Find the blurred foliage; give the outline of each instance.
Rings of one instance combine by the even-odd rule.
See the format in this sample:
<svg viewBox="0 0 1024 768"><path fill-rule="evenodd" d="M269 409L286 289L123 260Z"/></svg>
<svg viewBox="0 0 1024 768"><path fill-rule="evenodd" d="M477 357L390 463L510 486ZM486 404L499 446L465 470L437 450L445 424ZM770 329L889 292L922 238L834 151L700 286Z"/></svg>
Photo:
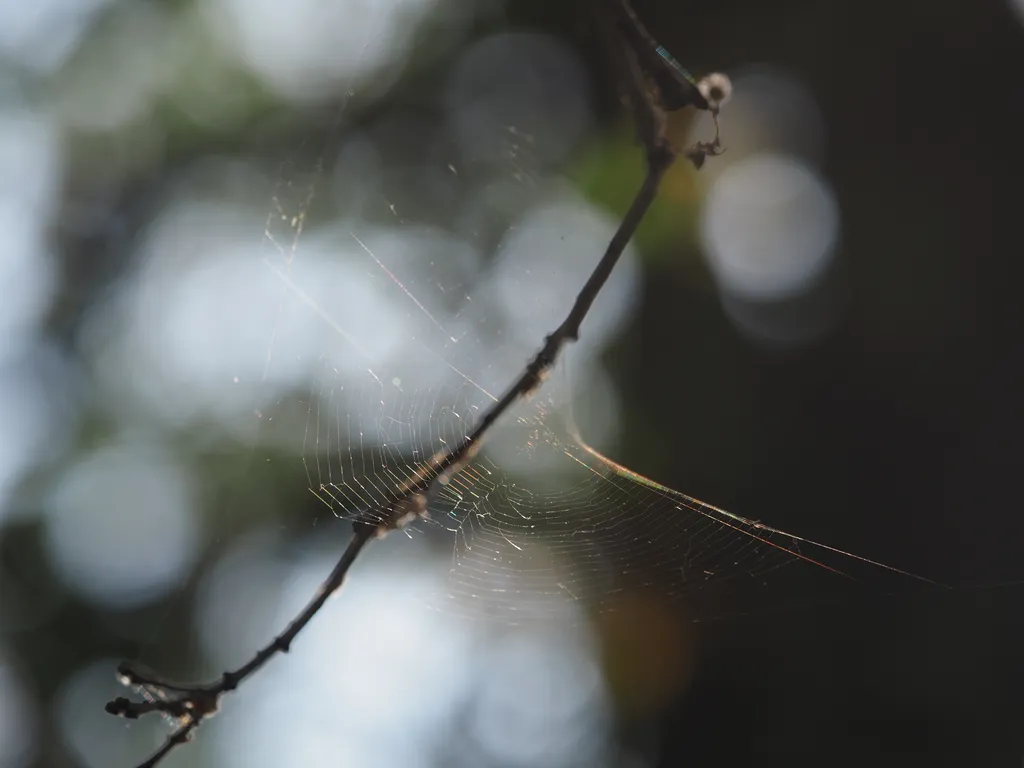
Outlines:
<svg viewBox="0 0 1024 768"><path fill-rule="evenodd" d="M698 250L698 222L706 188L685 163L674 168L636 238L645 280L634 318L604 355L622 410L615 459L671 486L758 519L951 584L991 584L927 598L880 594L855 602L796 603L794 609L693 628L676 608L638 591L614 615L597 618L599 653L617 711L616 734L633 760L645 765L1009 765L1020 763L1024 632L1018 587L1023 526L1016 511L1021 378L1016 361L1019 291L1003 266L1020 247L994 241L995 204L1016 199L994 179L992 124L1018 135L1013 107L1023 32L1009 5L956 2L661 2L636 0L636 9L667 47L696 72L770 64L807 86L822 111L826 140L821 164L842 209L841 282L848 301L835 328L817 342L791 349L758 346L732 325ZM588 67L596 122L557 169L523 154L459 172L505 184L479 229L487 264L494 246L552 178L567 178L583 196L619 217L643 178L640 153L587 23L589 3L481 0L470 13L456 0L441 3L397 53L350 82L288 99L249 69L200 16L204 2L109 2L94 13L67 58L49 72L13 46L0 53L3 102L52 116L60 164L48 230L58 285L38 328L70 362L68 416L57 418L62 433L18 480L0 520L0 647L24 679L39 724L34 765L72 765L62 734L57 692L72 673L96 659L142 655L161 670L188 676L202 667L191 603L203 578L244 534L262 527L280 532L280 548L297 556L314 526L341 531L315 497L295 452L195 420L160 435L170 454L187 468L201 492L202 550L179 584L156 604L121 609L91 603L62 581L47 553L47 525L38 511L67 466L125 430L156 431L125 402L93 403L96 369L81 346L83 327L142 266L136 249L175 190L207 160L243 159L267 185L241 183L223 197L254 204L251 249L258 250L266 212L298 213L323 157L332 158L349 132L399 124L392 137L386 170L403 173L448 151L442 103L447 74L476 39L511 29L542 29L573 47ZM450 198L409 186L403 191L443 229L458 217ZM307 213L314 225L329 222L335 210L327 172ZM266 403L268 415L301 411L307 403L297 396ZM366 221L395 219L384 199L367 203ZM430 647L420 664L471 664ZM19 196L36 182L29 174L6 181ZM15 275L3 288L11 304L26 287ZM689 117L676 116L672 133L683 143ZM457 748L464 765L483 753L466 744ZM468 207L477 187L451 199ZM989 68L992 51L1010 62Z"/></svg>

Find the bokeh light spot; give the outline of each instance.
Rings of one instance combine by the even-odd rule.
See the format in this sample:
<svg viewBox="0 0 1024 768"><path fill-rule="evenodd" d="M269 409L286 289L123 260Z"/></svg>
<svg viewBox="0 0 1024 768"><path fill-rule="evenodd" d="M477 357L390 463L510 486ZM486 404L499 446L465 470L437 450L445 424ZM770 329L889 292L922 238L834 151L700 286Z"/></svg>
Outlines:
<svg viewBox="0 0 1024 768"><path fill-rule="evenodd" d="M727 169L710 190L701 218L701 237L710 266L723 291L745 298L766 301L784 299L806 290L824 271L834 254L839 234L839 211L832 190L818 174L801 161L783 155L763 154L753 156Z"/></svg>
<svg viewBox="0 0 1024 768"><path fill-rule="evenodd" d="M197 555L199 534L188 476L171 457L140 441L130 441L97 450L76 462L57 479L46 503L47 531L46 543L52 564L69 588L97 603L111 607L132 607L151 601L179 583Z"/></svg>

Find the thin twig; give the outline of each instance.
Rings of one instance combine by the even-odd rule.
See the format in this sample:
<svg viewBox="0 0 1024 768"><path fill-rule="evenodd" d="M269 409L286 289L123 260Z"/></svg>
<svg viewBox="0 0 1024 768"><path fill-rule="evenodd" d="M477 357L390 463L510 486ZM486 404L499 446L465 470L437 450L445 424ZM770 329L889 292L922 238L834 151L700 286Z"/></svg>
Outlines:
<svg viewBox="0 0 1024 768"><path fill-rule="evenodd" d="M132 719L157 711L178 721L178 728L155 753L137 768L151 768L179 745L187 742L203 721L217 711L222 695L232 691L279 653L287 653L296 637L341 586L355 560L371 540L427 514L427 495L439 484L462 469L473 458L489 430L511 406L537 389L557 360L565 345L578 339L580 327L655 197L663 176L677 157L665 135L666 118L664 108L647 86L645 74L634 49L606 20L602 20L618 67L635 117L638 138L646 153L646 174L641 186L601 258L577 296L570 311L560 325L546 337L543 346L501 398L486 411L474 429L455 446L439 452L395 489L390 503L365 512L354 521L354 534L343 554L314 597L283 631L239 669L223 673L218 681L203 685L183 685L161 680L138 671L125 662L118 667L123 681L157 695L139 703L120 696L105 706L109 713ZM718 153L717 136L715 142L699 144L683 153L699 167L706 155Z"/></svg>
<svg viewBox="0 0 1024 768"><path fill-rule="evenodd" d="M224 672L219 681L205 685L187 686L152 678L135 670L127 663L119 664L119 673L126 684L177 694L137 703L124 697L119 697L105 705L108 713L134 719L151 712L159 712L173 717L180 723L179 727L149 759L140 764L137 768L151 768L176 747L189 741L194 730L208 717L216 713L221 696L233 690L278 653L287 653L293 640L322 607L328 598L340 588L348 571L360 552L373 535L374 530L366 526L356 526L354 534L342 556L315 596L281 634L254 655L249 662L235 670Z"/></svg>

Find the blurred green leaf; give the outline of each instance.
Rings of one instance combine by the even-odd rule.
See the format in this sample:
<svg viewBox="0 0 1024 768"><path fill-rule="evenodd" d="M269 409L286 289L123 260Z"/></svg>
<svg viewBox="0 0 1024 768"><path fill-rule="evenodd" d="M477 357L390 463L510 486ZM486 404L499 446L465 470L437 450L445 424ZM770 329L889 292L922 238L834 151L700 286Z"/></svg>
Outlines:
<svg viewBox="0 0 1024 768"><path fill-rule="evenodd" d="M647 213L636 234L636 242L642 257L649 264L659 264L669 259L676 260L681 250L688 254L696 253L694 247L700 192L692 165L680 158L665 176L658 197ZM584 154L580 163L569 171L569 175L588 199L606 208L617 218L624 214L642 183L645 169L643 153L634 140L631 124L625 123L613 132L604 134Z"/></svg>

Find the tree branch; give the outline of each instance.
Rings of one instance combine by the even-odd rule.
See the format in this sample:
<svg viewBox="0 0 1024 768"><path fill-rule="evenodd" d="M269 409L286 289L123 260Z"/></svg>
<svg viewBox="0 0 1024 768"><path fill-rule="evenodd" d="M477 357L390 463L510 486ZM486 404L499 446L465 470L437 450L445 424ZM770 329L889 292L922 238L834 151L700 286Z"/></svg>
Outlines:
<svg viewBox="0 0 1024 768"><path fill-rule="evenodd" d="M151 768L179 745L187 742L203 720L217 712L221 696L233 690L278 653L287 653L294 639L322 607L329 597L339 589L357 556L372 537L374 529L358 525L345 551L315 596L281 634L254 655L250 661L233 671L225 671L218 682L205 685L184 686L149 676L134 669L125 661L119 665L118 672L124 683L157 693L157 698L141 702L132 701L124 697L118 697L106 704L105 711L131 720L152 712L160 712L177 720L180 728L169 736L162 747L137 768Z"/></svg>
<svg viewBox="0 0 1024 768"><path fill-rule="evenodd" d="M427 495L439 484L460 471L474 457L487 433L510 407L536 390L554 365L565 345L578 339L580 327L657 194L661 180L677 156L665 135L666 115L657 91L653 94L633 41L620 32L622 20L601 15L602 30L607 36L613 58L635 118L638 137L646 152L646 174L641 186L601 258L577 296L570 311L560 325L545 338L544 344L503 396L486 411L475 428L456 445L438 453L393 490L391 502L361 514L353 523L353 536L337 564L312 599L282 633L236 670L224 672L218 681L200 685L181 685L143 674L125 662L118 666L122 682L146 690L148 700L137 702L121 696L106 704L106 711L131 720L156 711L177 720L178 728L157 751L137 768L152 768L176 747L189 741L204 720L217 712L222 695L232 691L279 653L287 653L296 637L342 585L353 563L370 541L427 514ZM699 143L683 152L699 169L706 156L720 152L717 134L713 142ZM611 0L622 9L629 9L623 0ZM627 18L639 24L629 10Z"/></svg>

